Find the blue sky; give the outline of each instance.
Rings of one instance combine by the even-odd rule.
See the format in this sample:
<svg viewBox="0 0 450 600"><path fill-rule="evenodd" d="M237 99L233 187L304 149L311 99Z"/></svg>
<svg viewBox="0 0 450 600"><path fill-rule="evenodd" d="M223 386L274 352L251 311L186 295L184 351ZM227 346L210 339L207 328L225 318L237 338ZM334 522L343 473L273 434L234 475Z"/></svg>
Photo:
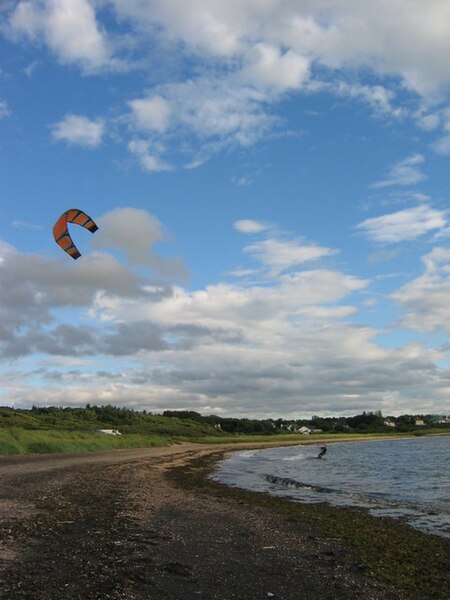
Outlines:
<svg viewBox="0 0 450 600"><path fill-rule="evenodd" d="M199 0L193 4L170 0L11 0L0 9L0 343L0 404L27 407L33 404L75 406L106 403L153 411L189 408L207 414L265 417L354 414L379 409L385 414L449 412L450 248L449 244L450 70L450 6L446 1L268 0ZM70 230L83 256L75 262L52 241L52 226L62 212L73 207L86 211L100 227L94 235L72 224Z"/></svg>

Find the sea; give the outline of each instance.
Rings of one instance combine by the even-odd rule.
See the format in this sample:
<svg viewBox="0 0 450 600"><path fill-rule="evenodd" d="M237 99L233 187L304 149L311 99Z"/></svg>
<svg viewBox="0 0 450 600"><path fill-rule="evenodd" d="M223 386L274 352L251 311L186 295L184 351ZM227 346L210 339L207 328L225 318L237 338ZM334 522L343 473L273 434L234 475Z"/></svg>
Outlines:
<svg viewBox="0 0 450 600"><path fill-rule="evenodd" d="M450 436L425 436L421 437L357 442L329 443L326 455L322 459L317 458L322 443L234 452L220 463L211 478L227 485L265 493L303 503L314 503L327 502L334 506L357 507L369 510L370 515L400 519L411 526L428 534L450 537Z"/></svg>

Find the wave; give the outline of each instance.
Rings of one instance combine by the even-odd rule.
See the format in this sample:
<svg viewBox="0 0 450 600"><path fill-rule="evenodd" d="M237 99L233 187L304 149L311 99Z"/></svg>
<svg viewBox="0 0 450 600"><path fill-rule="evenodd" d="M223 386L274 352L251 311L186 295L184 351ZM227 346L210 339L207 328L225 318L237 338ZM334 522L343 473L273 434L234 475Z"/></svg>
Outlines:
<svg viewBox="0 0 450 600"><path fill-rule="evenodd" d="M297 489L302 490L312 491L320 493L345 494L340 490L317 485L313 485L301 482L297 480L287 477L283 477L267 474L264 477L267 481L273 484L278 485L285 487L293 487Z"/></svg>

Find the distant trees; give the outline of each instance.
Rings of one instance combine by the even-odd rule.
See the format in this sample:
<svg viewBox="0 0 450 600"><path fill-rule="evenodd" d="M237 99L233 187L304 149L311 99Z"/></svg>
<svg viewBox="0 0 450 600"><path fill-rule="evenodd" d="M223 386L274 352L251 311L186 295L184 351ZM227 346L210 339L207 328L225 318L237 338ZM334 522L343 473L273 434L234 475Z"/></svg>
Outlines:
<svg viewBox="0 0 450 600"><path fill-rule="evenodd" d="M348 426L355 431L362 432L382 432L386 430L386 426L384 423L384 419L380 412L367 412L369 413L363 412L364 413L346 419Z"/></svg>
<svg viewBox="0 0 450 600"><path fill-rule="evenodd" d="M309 419L257 419L204 415L192 410L165 410L161 416L145 411L139 411L128 408L109 405L94 405L88 404L84 407L44 407L34 406L30 409L14 409L10 407L0 407L0 427L21 427L29 429L50 428L73 430L88 430L104 428L118 429L123 432L150 433L176 436L227 435L249 434L254 435L270 435L278 433L297 433L301 427L326 433L352 432L359 433L370 433L423 431L424 427L433 428L450 429L450 418L440 415L402 415L398 417L384 417L380 411L367 412L347 417L326 417L315 415Z"/></svg>

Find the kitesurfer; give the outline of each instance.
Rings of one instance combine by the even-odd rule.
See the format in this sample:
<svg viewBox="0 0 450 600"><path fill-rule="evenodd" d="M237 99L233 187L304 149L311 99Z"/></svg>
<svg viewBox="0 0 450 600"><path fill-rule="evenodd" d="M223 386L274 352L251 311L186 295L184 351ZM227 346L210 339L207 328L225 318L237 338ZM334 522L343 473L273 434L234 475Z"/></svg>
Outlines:
<svg viewBox="0 0 450 600"><path fill-rule="evenodd" d="M326 454L327 450L327 445L325 444L321 446L320 451L317 457L318 458L320 459Z"/></svg>

